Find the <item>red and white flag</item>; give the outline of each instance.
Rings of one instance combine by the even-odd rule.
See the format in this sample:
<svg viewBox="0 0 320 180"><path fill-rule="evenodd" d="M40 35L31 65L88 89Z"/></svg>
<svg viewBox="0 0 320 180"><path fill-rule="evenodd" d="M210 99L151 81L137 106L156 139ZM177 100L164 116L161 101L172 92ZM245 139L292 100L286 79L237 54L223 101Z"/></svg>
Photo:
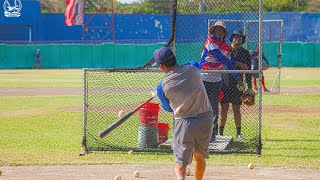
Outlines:
<svg viewBox="0 0 320 180"><path fill-rule="evenodd" d="M66 0L66 4L65 19L65 23L67 26L82 25L84 21L84 9L85 7L84 0Z"/></svg>

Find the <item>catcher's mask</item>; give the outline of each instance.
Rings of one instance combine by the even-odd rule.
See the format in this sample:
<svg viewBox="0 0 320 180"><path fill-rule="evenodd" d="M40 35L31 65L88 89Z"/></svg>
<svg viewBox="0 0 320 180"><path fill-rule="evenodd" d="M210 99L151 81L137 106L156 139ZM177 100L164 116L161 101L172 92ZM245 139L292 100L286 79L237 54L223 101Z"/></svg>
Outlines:
<svg viewBox="0 0 320 180"><path fill-rule="evenodd" d="M250 88L250 90L247 90L246 93L245 91L241 97L241 101L246 105L249 106L253 106L255 103L255 95L254 90L253 92Z"/></svg>

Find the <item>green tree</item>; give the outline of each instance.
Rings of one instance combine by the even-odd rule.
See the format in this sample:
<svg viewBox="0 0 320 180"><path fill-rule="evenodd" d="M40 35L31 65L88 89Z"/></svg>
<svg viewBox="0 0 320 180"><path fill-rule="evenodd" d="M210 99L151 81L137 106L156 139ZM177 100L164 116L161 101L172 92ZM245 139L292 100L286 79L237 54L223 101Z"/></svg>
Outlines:
<svg viewBox="0 0 320 180"><path fill-rule="evenodd" d="M102 10L97 13L104 13L108 14L112 13L111 2L113 1L113 9L115 14L171 14L172 8L172 0L141 0L138 2L129 4L118 2L120 1L114 0L86 0L86 13L96 13L100 9ZM237 12L257 12L258 10L259 0L178 0L178 14L197 14L201 13L216 14L221 14ZM275 12L298 11L320 12L320 0L263 0L264 6L264 12ZM65 13L65 0L39 0L41 7L41 13ZM206 9L201 11L199 7L204 1Z"/></svg>
<svg viewBox="0 0 320 180"><path fill-rule="evenodd" d="M139 10L133 13L142 14L170 14L171 12L172 2L168 0L143 0L140 5L140 6L141 7L136 9Z"/></svg>
<svg viewBox="0 0 320 180"><path fill-rule="evenodd" d="M307 2L307 6L306 10L312 12L320 12L320 0L310 0Z"/></svg>
<svg viewBox="0 0 320 180"><path fill-rule="evenodd" d="M295 11L305 11L307 6L307 1L311 1L309 0L264 0L264 11L267 12L278 12Z"/></svg>
<svg viewBox="0 0 320 180"><path fill-rule="evenodd" d="M57 0L39 0L40 3L41 13L64 13L65 11L65 1Z"/></svg>

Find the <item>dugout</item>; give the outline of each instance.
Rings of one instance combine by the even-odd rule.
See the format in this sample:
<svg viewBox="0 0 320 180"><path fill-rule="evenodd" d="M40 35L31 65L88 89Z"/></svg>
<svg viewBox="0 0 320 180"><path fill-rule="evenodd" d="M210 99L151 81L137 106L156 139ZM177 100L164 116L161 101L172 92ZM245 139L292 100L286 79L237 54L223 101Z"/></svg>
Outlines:
<svg viewBox="0 0 320 180"><path fill-rule="evenodd" d="M39 28L40 16L40 3L36 0L0 0L0 5L4 8L0 8L0 39L5 41L7 40L19 42L20 41L25 41L30 42L39 39L39 34L36 34Z"/></svg>

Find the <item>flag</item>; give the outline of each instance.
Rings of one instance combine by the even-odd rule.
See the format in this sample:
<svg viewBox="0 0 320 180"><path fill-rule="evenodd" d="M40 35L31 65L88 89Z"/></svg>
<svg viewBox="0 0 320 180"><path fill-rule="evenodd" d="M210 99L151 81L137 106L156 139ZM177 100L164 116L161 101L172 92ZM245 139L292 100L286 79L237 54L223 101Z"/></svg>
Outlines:
<svg viewBox="0 0 320 180"><path fill-rule="evenodd" d="M84 20L84 9L85 7L84 0L66 0L66 4L65 19L65 23L67 26L82 25Z"/></svg>

